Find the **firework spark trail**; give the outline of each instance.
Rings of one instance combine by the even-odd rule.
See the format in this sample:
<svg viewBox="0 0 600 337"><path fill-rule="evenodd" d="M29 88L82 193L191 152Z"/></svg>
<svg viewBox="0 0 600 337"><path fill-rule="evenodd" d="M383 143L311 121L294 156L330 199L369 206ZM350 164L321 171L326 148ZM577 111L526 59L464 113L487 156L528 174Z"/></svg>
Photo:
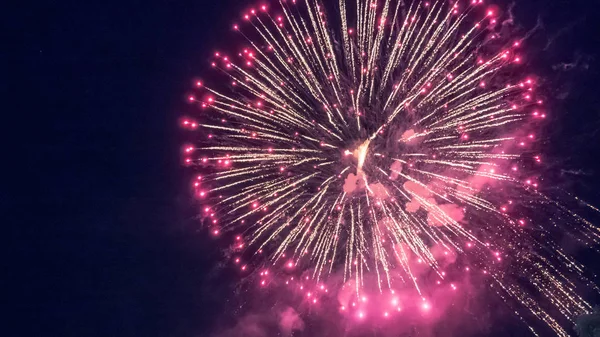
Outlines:
<svg viewBox="0 0 600 337"><path fill-rule="evenodd" d="M599 229L569 209L536 192L537 182L527 178L518 169L527 153L522 130L546 115L537 112L541 100L534 98L535 83L531 79L514 78L520 62L520 40L501 41L495 30L496 13L483 8L480 0L469 3L413 2L407 7L400 1L338 1L339 17L327 18L324 5L314 0L281 1L275 11L264 5L244 15L248 31L235 24L234 28L249 45L233 57L218 52L212 65L230 79L230 89L211 88L197 82L205 97L189 99L208 111L196 119L185 119L183 127L204 130L199 146L186 147L186 164L212 168L195 184L201 197L206 197L214 228L241 231L250 239L244 248L267 252L273 264L281 262L311 270L316 281L342 269L344 281L353 280L359 293L365 273L375 272L379 290L409 283L421 294L423 286L416 280L410 262L413 258L423 262L444 278L431 247L438 245L452 250L484 269L499 285L503 300L515 299L560 336L569 335L561 323L591 308L570 280L573 274L588 283L584 268L561 250L559 245L530 237L519 214L509 214L501 193L496 191L508 186L520 189L522 195L556 206L568 220L578 224L576 239L587 246L600 241ZM561 315L541 306L501 265L499 252L524 272L529 272L528 281ZM489 265L491 246L485 241L494 241L496 253ZM548 259L535 250L548 251ZM546 230L545 224L531 224ZM558 260L562 267L552 266Z"/></svg>

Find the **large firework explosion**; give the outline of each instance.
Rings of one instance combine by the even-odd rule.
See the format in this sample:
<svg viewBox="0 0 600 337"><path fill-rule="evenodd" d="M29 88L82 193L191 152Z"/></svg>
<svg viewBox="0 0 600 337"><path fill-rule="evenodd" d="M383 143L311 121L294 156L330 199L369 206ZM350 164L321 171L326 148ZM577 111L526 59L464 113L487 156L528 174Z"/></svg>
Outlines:
<svg viewBox="0 0 600 337"><path fill-rule="evenodd" d="M269 270L303 290L313 285L305 294L315 304L318 292L332 275L341 277L342 290L350 288L353 295L340 302L340 310L362 318L365 314L360 303L364 293L375 290L391 301L382 312L385 317L402 308L395 296L409 287L421 299L417 307L430 309L430 288L443 284L456 291L451 273L480 273L506 303L528 309L514 312L536 332L529 319L538 318L560 336L567 336L574 317L592 308L581 296L581 288L594 288L582 266L559 245L565 235L584 245L594 246L600 237L598 229L566 207L541 193L536 169L542 160L536 149L534 129L545 119L544 103L536 91L536 80L522 68L524 39L510 36L502 24L499 9L476 0L469 2L407 2L387 0L328 3L282 0L277 6L260 5L243 15L243 23L232 27L243 39L242 48L231 53L216 52L211 65L228 79L213 87L197 81L197 91L188 100L201 107L201 113L181 121L185 128L199 131L199 142L185 147L185 162L204 171L194 182L195 192L203 201L202 213L213 234L234 233L234 259L242 271L258 270L261 284L270 282ZM336 11L325 12L329 5Z"/></svg>

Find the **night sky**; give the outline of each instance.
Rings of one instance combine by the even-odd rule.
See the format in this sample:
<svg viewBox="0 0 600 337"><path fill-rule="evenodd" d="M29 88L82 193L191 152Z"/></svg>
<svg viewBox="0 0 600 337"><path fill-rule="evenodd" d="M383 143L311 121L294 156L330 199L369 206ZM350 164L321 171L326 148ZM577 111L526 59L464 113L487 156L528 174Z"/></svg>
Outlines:
<svg viewBox="0 0 600 337"><path fill-rule="evenodd" d="M0 201L5 214L8 284L4 290L9 292L4 316L9 322L2 336L171 336L176 337L207 336L224 324L224 317L229 317L237 277L226 268L215 268L223 259L216 242L197 226L195 205L188 188L191 172L181 166L180 147L187 135L176 126L179 117L193 110L184 100L194 77L209 71L208 58L215 47L226 47L231 25L248 2L239 1L110 0L104 1L31 1L4 13L8 38L3 46L4 72L0 86L9 103L3 105L5 148L3 179L8 187L1 190ZM539 15L545 27L535 35L528 53L531 70L545 79L545 89L554 105L544 141L551 167L561 179L560 184L600 206L597 177L600 172L600 27L596 1L519 1L514 11L517 23L532 29Z"/></svg>

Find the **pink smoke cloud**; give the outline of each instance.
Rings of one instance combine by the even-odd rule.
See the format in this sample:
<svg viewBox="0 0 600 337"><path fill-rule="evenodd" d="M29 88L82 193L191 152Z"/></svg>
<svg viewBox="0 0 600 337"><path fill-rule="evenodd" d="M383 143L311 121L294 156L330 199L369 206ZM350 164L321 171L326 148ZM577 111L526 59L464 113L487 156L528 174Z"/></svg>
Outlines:
<svg viewBox="0 0 600 337"><path fill-rule="evenodd" d="M421 204L416 197L424 199L429 199L432 194L427 188L419 184L412 181L407 181L402 185L406 191L414 197L406 205L406 211L410 213L415 213L421 206ZM435 203L435 200L431 199L431 200Z"/></svg>
<svg viewBox="0 0 600 337"><path fill-rule="evenodd" d="M417 201L413 199L410 202L406 203L405 207L406 211L410 213L414 213L418 211L421 206L421 204Z"/></svg>
<svg viewBox="0 0 600 337"><path fill-rule="evenodd" d="M393 162L390 168L391 172L390 175L390 179L394 181L397 180L397 179L399 175L402 171L402 163L399 161L397 160Z"/></svg>
<svg viewBox="0 0 600 337"><path fill-rule="evenodd" d="M379 182L373 184L369 184L369 189L372 193L372 195L376 198L382 199L386 199L389 195L389 194L385 186Z"/></svg>
<svg viewBox="0 0 600 337"><path fill-rule="evenodd" d="M409 142L414 139L410 139L415 135L415 131L412 129L410 129L406 131L401 135L401 140L405 142Z"/></svg>
<svg viewBox="0 0 600 337"><path fill-rule="evenodd" d="M484 175L489 173L489 165L482 165L477 169L476 173L471 176L467 179L468 185L470 188L462 186L458 186L457 189L458 192L470 194L472 195L478 193L486 185L493 185L498 181L495 179Z"/></svg>
<svg viewBox="0 0 600 337"><path fill-rule="evenodd" d="M349 173L344 182L343 189L344 192L348 194L352 194L354 192L358 190L362 190L365 186L364 180L361 173L358 173L358 175L352 174L354 173Z"/></svg>
<svg viewBox="0 0 600 337"><path fill-rule="evenodd" d="M454 204L442 204L438 206L442 214L438 212L429 212L427 220L430 226L443 226L448 224L452 220L459 222L464 219L464 212L462 208Z"/></svg>
<svg viewBox="0 0 600 337"><path fill-rule="evenodd" d="M356 284L355 280L348 280L340 289L337 294L338 303L342 306L348 307L349 304L352 299L352 298L356 293Z"/></svg>
<svg viewBox="0 0 600 337"><path fill-rule="evenodd" d="M287 308L279 313L279 326L284 335L289 336L295 331L302 331L304 328L304 323L297 312L291 307L287 307Z"/></svg>
<svg viewBox="0 0 600 337"><path fill-rule="evenodd" d="M429 249L434 257L442 267L446 267L446 266L454 263L457 259L457 255L455 251L444 246L440 244L435 244Z"/></svg>
<svg viewBox="0 0 600 337"><path fill-rule="evenodd" d="M403 185L404 189L411 194L414 195L418 196L424 199L425 199L431 196L431 193L426 187L412 181L406 181Z"/></svg>

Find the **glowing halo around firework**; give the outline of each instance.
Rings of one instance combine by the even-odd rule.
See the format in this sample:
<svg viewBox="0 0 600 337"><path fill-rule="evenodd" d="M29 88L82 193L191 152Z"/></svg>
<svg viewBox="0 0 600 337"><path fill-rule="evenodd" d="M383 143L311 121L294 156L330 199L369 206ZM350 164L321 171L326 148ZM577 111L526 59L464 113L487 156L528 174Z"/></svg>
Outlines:
<svg viewBox="0 0 600 337"><path fill-rule="evenodd" d="M526 323L530 317L540 319L558 335L567 336L574 317L592 308L579 294L581 285L592 288L583 267L560 248L558 233L570 232L581 244L596 245L600 233L596 227L538 191L539 178L534 169L541 163L532 130L546 117L542 100L536 93L536 81L523 70L523 40L501 35L498 10L479 1L465 2L340 1L331 17L326 14L326 2L283 0L275 6L260 5L244 14L243 22L232 27L246 41L233 53L216 52L210 64L228 80L214 88L200 81L188 101L201 107L201 113L182 119L182 127L198 132L199 141L184 148L185 163L204 172L193 181L196 195L203 201L202 216L213 234L234 233L235 263L243 270L259 270L261 286L270 282L269 271L283 270L281 279L305 290L293 273L313 281L306 295L313 304L327 290L323 284L334 274L342 279L338 296L350 287L352 295L340 304L340 311L351 311L361 319L367 315L359 305L368 283L391 300L391 305L380 313L386 318L401 309L395 291L410 288L422 299L421 309L429 311L428 289L443 282L456 291L445 268L483 274L505 303L516 303L528 313L518 316Z"/></svg>

